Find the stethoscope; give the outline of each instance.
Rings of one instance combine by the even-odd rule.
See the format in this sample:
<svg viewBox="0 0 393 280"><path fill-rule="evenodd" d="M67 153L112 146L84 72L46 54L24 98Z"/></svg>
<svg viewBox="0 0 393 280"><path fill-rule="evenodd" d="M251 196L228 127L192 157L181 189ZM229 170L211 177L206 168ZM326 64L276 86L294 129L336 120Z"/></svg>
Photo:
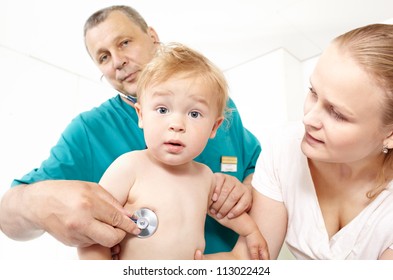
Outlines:
<svg viewBox="0 0 393 280"><path fill-rule="evenodd" d="M131 220L135 222L137 226L141 231L137 236L140 238L145 238L149 237L154 234L157 229L158 225L158 218L154 211L153 211L148 208L140 208L135 212L131 218Z"/></svg>
<svg viewBox="0 0 393 280"><path fill-rule="evenodd" d="M137 101L137 98L134 96L128 95L122 94L124 93L119 92L120 95L125 98L129 101L133 103L134 105Z"/></svg>

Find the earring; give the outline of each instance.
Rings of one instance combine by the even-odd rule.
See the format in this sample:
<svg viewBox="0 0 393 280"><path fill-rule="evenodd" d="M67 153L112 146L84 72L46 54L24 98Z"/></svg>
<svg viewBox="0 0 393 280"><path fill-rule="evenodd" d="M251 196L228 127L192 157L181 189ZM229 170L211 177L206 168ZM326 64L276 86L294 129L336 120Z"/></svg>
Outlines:
<svg viewBox="0 0 393 280"><path fill-rule="evenodd" d="M387 146L384 146L382 150L383 153L386 154L390 151L389 150Z"/></svg>

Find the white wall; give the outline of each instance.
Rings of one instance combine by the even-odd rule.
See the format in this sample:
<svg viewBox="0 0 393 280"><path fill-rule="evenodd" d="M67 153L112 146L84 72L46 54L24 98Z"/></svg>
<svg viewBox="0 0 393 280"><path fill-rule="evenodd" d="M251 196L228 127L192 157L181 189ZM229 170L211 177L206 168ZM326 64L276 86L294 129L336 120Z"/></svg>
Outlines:
<svg viewBox="0 0 393 280"><path fill-rule="evenodd" d="M302 113L303 92L301 63L283 49L279 49L275 51L232 69L225 71L229 84L231 97L233 98L241 114L245 126L259 138L264 137L265 131L272 127L283 124L289 121L300 120Z"/></svg>

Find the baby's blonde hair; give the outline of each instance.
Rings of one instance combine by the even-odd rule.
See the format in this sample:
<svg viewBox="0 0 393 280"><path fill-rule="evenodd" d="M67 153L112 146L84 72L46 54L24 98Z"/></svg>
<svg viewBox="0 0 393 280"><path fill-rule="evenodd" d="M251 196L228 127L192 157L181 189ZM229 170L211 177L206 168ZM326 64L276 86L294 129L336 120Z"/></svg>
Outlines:
<svg viewBox="0 0 393 280"><path fill-rule="evenodd" d="M141 100L146 89L151 86L165 81L176 74L183 74L187 77L196 77L201 78L216 92L217 109L219 116L225 116L226 110L227 110L226 106L228 99L228 86L224 76L220 69L204 56L198 52L180 43L170 43L168 44L162 44L157 48L157 52L153 59L146 65L139 77L137 87L137 100Z"/></svg>

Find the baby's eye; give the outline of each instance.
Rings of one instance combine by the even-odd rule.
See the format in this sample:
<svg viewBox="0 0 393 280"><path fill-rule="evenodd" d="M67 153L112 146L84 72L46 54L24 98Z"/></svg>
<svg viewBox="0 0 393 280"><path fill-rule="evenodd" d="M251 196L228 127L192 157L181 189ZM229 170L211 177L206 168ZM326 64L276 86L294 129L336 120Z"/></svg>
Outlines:
<svg viewBox="0 0 393 280"><path fill-rule="evenodd" d="M155 110L160 114L166 114L168 111L168 109L164 107L160 107Z"/></svg>
<svg viewBox="0 0 393 280"><path fill-rule="evenodd" d="M194 111L193 111L188 114L192 117L190 118L197 118L202 115L198 112Z"/></svg>

